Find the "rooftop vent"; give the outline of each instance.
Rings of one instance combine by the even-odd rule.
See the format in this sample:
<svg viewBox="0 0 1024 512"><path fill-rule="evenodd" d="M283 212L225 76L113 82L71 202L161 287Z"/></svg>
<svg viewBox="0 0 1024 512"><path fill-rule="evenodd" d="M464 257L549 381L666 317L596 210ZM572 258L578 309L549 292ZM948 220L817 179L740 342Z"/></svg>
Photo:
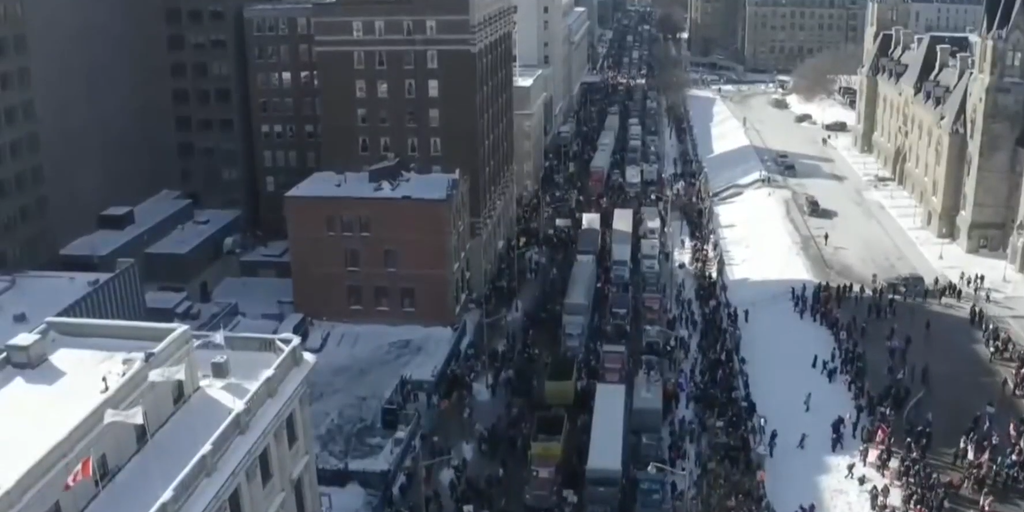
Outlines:
<svg viewBox="0 0 1024 512"><path fill-rule="evenodd" d="M28 322L28 318L26 312L17 312L13 314L12 319L14 323L23 324Z"/></svg>
<svg viewBox="0 0 1024 512"><path fill-rule="evenodd" d="M217 355L211 361L211 376L216 379L228 379L230 376L230 363L227 355Z"/></svg>
<svg viewBox="0 0 1024 512"><path fill-rule="evenodd" d="M5 344L4 347L7 354L10 366L19 369L32 369L36 368L48 360L48 354L43 337L37 334L25 333L21 333L16 336Z"/></svg>
<svg viewBox="0 0 1024 512"><path fill-rule="evenodd" d="M87 281L87 284L90 288L98 286L100 284L100 280L99 278L95 278Z"/></svg>

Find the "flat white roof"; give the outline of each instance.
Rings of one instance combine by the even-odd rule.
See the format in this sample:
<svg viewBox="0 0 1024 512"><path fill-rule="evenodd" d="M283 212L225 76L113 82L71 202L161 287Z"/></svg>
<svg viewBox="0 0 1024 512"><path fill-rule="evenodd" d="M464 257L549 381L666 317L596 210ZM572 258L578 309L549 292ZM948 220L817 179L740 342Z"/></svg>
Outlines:
<svg viewBox="0 0 1024 512"><path fill-rule="evenodd" d="M141 236L161 221L190 206L191 201L183 197L181 193L176 191L164 190L131 208L135 218L135 222L123 230L97 230L81 237L65 246L60 252L61 255L78 255L105 256L119 248L129 241ZM107 211L123 211L129 207L113 207Z"/></svg>
<svg viewBox="0 0 1024 512"><path fill-rule="evenodd" d="M622 470L622 458L623 452L626 390L624 384L614 384L600 383L596 386L594 411L587 469L618 471Z"/></svg>
<svg viewBox="0 0 1024 512"><path fill-rule="evenodd" d="M310 377L310 388L312 395L311 413L314 433L318 445L317 466L324 468L340 468L347 464L352 470L387 471L393 461L392 442L379 427L379 410L404 374L414 381L429 381L436 378L455 341L452 329L441 327L357 325L317 321L309 337L309 343L312 348L326 335L325 347L317 356L317 364Z"/></svg>
<svg viewBox="0 0 1024 512"><path fill-rule="evenodd" d="M240 260L244 262L271 262L290 261L290 247L287 240L269 241L265 244L256 248L240 257Z"/></svg>
<svg viewBox="0 0 1024 512"><path fill-rule="evenodd" d="M294 311L293 288L292 280L283 278L230 277L225 279L213 290L212 297L214 301L237 302L240 313L249 319L269 319L282 320L286 316Z"/></svg>
<svg viewBox="0 0 1024 512"><path fill-rule="evenodd" d="M145 250L146 254L180 254L187 253L201 243L220 233L222 229L232 223L240 220L242 213L238 210L214 210L196 210L193 219L188 222L182 224L168 235Z"/></svg>
<svg viewBox="0 0 1024 512"><path fill-rule="evenodd" d="M543 72L543 69L530 67L519 67L514 69L514 86L519 87L530 87L536 79L540 77Z"/></svg>
<svg viewBox="0 0 1024 512"><path fill-rule="evenodd" d="M101 404L105 397L102 379L106 377L111 390L117 387L122 376L141 362L145 347L134 341L99 338L72 338L55 334L47 347L50 360L33 369L25 370L8 367L0 370L0 439L5 439L5 451L0 469L0 489L10 488L96 408Z"/></svg>
<svg viewBox="0 0 1024 512"><path fill-rule="evenodd" d="M350 172L340 173L326 171L313 174L286 193L286 197L307 197L363 199L393 199L446 200L454 195L457 188L458 175L453 173L420 174L403 172L400 178L393 182L376 182L371 181L369 172Z"/></svg>
<svg viewBox="0 0 1024 512"><path fill-rule="evenodd" d="M86 510L100 512L138 512L151 510L228 420L232 412L243 408L245 399L260 383L278 359L278 355L271 352L208 350L195 350L197 368L208 369L213 356L229 354L231 379L223 380L207 377L202 380L201 386L159 430L155 432L147 445L140 450L92 502ZM251 430L263 430L250 425Z"/></svg>
<svg viewBox="0 0 1024 512"><path fill-rule="evenodd" d="M59 315L62 311L87 293L94 287L88 283L101 284L113 275L109 273L31 271L0 277L0 346L19 333L32 331L47 318ZM25 313L26 321L15 321L14 316L18 313Z"/></svg>

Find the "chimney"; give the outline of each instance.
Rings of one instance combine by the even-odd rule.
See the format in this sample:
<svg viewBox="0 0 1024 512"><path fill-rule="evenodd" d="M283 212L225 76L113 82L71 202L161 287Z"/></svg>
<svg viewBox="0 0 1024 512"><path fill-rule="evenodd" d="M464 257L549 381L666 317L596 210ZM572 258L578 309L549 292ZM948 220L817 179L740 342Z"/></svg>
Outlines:
<svg viewBox="0 0 1024 512"><path fill-rule="evenodd" d="M936 65L936 69L941 69L941 68L949 65L950 61L951 46L946 44L936 46L937 56Z"/></svg>
<svg viewBox="0 0 1024 512"><path fill-rule="evenodd" d="M921 48L925 37L924 35L915 35L914 38L914 48L916 49Z"/></svg>
<svg viewBox="0 0 1024 512"><path fill-rule="evenodd" d="M971 68L971 55L967 52L962 52L955 55L956 63L956 67L958 80L964 76Z"/></svg>
<svg viewBox="0 0 1024 512"><path fill-rule="evenodd" d="M903 49L910 49L915 40L913 31L909 29L901 29L901 40Z"/></svg>

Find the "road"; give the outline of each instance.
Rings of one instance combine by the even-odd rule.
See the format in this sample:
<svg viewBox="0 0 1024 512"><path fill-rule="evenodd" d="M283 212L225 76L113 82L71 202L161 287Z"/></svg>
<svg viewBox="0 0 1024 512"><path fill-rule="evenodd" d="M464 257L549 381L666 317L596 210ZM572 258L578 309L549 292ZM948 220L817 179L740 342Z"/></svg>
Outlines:
<svg viewBox="0 0 1024 512"><path fill-rule="evenodd" d="M870 284L872 275L884 279L907 273L919 273L930 283L938 274L910 238L881 205L865 197L869 187L833 148L820 143L825 132L816 126L795 125L792 111L772 108L768 103L769 95L760 93L731 96L727 102L734 115L745 122L747 134L764 162L769 161L780 151L788 153L797 166L797 175L791 179L774 176L793 192L794 199L788 207L790 221L801 240L804 252L815 278L822 281ZM938 306L935 301L899 303L895 320L875 320L867 340L869 379L874 390L885 382L886 351L883 338L893 324L901 337L908 334L915 340L910 349L910 364L919 369L928 364L932 387L922 400L923 410L933 413L935 449L932 456L940 466L946 464L970 420L990 400L996 404L1000 436L1004 438L1009 418L1023 414L1020 401L1002 397L1000 386L1004 364L989 364L977 330L966 321L968 302ZM803 194L815 195L822 207L822 215L808 217L797 204ZM998 510L1020 510L1023 503L1017 496L1000 496ZM862 304L859 311L846 311L864 319L864 308ZM927 320L931 325L931 335L926 337L924 326ZM825 232L829 234L827 246L824 239ZM970 505L976 508L976 500L970 500Z"/></svg>

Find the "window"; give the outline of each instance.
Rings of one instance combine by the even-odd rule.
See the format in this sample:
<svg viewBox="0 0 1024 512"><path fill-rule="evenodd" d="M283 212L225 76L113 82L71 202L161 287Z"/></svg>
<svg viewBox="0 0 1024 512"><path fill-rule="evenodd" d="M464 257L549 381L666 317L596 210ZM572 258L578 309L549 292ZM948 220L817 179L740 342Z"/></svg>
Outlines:
<svg viewBox="0 0 1024 512"><path fill-rule="evenodd" d="M296 150L288 150L288 163L289 167L294 168L298 167L298 158Z"/></svg>
<svg viewBox="0 0 1024 512"><path fill-rule="evenodd" d="M284 129L283 125L278 124L273 126L275 140L279 140L279 141L284 139Z"/></svg>
<svg viewBox="0 0 1024 512"><path fill-rule="evenodd" d="M414 311L416 308L416 302L415 289L411 287L402 287L400 290L400 304L402 309L406 311Z"/></svg>
<svg viewBox="0 0 1024 512"><path fill-rule="evenodd" d="M273 167L273 152L270 150L263 150L263 163L264 167ZM273 191L273 178L268 176L267 181L267 191Z"/></svg>
<svg viewBox="0 0 1024 512"><path fill-rule="evenodd" d="M441 155L441 139L437 137L432 137L430 140L430 149L431 155Z"/></svg>
<svg viewBox="0 0 1024 512"><path fill-rule="evenodd" d="M403 22L403 35L406 37L411 37L414 35L413 28L413 22L408 20Z"/></svg>
<svg viewBox="0 0 1024 512"><path fill-rule="evenodd" d="M389 120L388 111L385 109L381 109L378 114L378 124L382 126L389 126Z"/></svg>
<svg viewBox="0 0 1024 512"><path fill-rule="evenodd" d="M354 63L354 69L365 69L365 56L363 51L353 51Z"/></svg>
<svg viewBox="0 0 1024 512"><path fill-rule="evenodd" d="M285 71L281 73L282 88L290 88L292 83L292 75L290 71Z"/></svg>
<svg viewBox="0 0 1024 512"><path fill-rule="evenodd" d="M371 222L369 217L362 217L362 216L358 218L359 232L362 235L371 235Z"/></svg>
<svg viewBox="0 0 1024 512"><path fill-rule="evenodd" d="M354 232L354 223L351 217L341 217L341 233L345 235L352 235Z"/></svg>
<svg viewBox="0 0 1024 512"><path fill-rule="evenodd" d="M367 109L357 109L357 117L358 125L362 126L366 126L369 124L368 119Z"/></svg>
<svg viewBox="0 0 1024 512"><path fill-rule="evenodd" d="M236 488L230 495L227 501L228 508L228 512L242 512L242 508L241 503L239 490Z"/></svg>
<svg viewBox="0 0 1024 512"><path fill-rule="evenodd" d="M204 15L202 10L198 9L191 9L187 11L187 18L190 23L195 24L202 24L204 20Z"/></svg>
<svg viewBox="0 0 1024 512"><path fill-rule="evenodd" d="M376 69L386 69L387 65L386 60L386 51L375 51Z"/></svg>
<svg viewBox="0 0 1024 512"><path fill-rule="evenodd" d="M543 30L547 31L549 27L549 23L548 20L544 20L542 26L543 24Z"/></svg>
<svg viewBox="0 0 1024 512"><path fill-rule="evenodd" d="M167 50L174 52L183 51L185 47L185 39L183 35L179 34L169 34L167 37Z"/></svg>
<svg viewBox="0 0 1024 512"><path fill-rule="evenodd" d="M363 25L361 21L352 21L353 37L356 38L363 38Z"/></svg>
<svg viewBox="0 0 1024 512"><path fill-rule="evenodd" d="M181 8L169 8L165 10L165 21L167 25L174 26L180 26L183 21L183 14Z"/></svg>
<svg viewBox="0 0 1024 512"><path fill-rule="evenodd" d="M385 33L385 25L384 21L374 21L375 37L384 37Z"/></svg>
<svg viewBox="0 0 1024 512"><path fill-rule="evenodd" d="M389 309L389 291L387 287L381 286L375 286L374 289L374 304L376 309L383 310Z"/></svg>
<svg viewBox="0 0 1024 512"><path fill-rule="evenodd" d="M310 50L310 46L305 44L301 44L298 49L300 61L304 62L308 62L312 60Z"/></svg>
<svg viewBox="0 0 1024 512"><path fill-rule="evenodd" d="M359 270L361 267L361 255L358 249L354 248L347 248L345 251L345 259L346 269L351 270Z"/></svg>
<svg viewBox="0 0 1024 512"><path fill-rule="evenodd" d="M415 79L405 79L405 98L415 98L416 94Z"/></svg>
<svg viewBox="0 0 1024 512"><path fill-rule="evenodd" d="M137 424L133 425L137 447L141 448L147 444L150 438L148 427L147 428L148 419L145 412L143 412L143 424ZM44 207L41 203L39 206Z"/></svg>
<svg viewBox="0 0 1024 512"><path fill-rule="evenodd" d="M180 405L184 401L185 397L185 390L183 381L179 380L175 380L172 392L172 401L175 406Z"/></svg>
<svg viewBox="0 0 1024 512"><path fill-rule="evenodd" d="M278 18L278 25L279 23L278 30L279 34L284 35L288 34L288 18Z"/></svg>
<svg viewBox="0 0 1024 512"><path fill-rule="evenodd" d="M397 250L393 249L385 249L383 254L384 258L384 265L387 270L392 271L397 270L398 264L398 255Z"/></svg>
<svg viewBox="0 0 1024 512"><path fill-rule="evenodd" d="M319 132L317 124L306 124L304 128L305 134L307 140L319 140Z"/></svg>
<svg viewBox="0 0 1024 512"><path fill-rule="evenodd" d="M428 82L428 96L436 99L439 95L439 81L436 79L429 79Z"/></svg>
<svg viewBox="0 0 1024 512"><path fill-rule="evenodd" d="M295 508L296 512L306 512L305 499L304 479L301 475L296 480L293 486L293 493L295 497L295 502L296 506Z"/></svg>
<svg viewBox="0 0 1024 512"><path fill-rule="evenodd" d="M548 6L544 6L543 9L543 14L548 14L549 12L549 8Z"/></svg>
<svg viewBox="0 0 1024 512"><path fill-rule="evenodd" d="M431 69L436 69L438 66L438 54L436 50L428 50L426 53L427 67Z"/></svg>
<svg viewBox="0 0 1024 512"><path fill-rule="evenodd" d="M212 22L222 22L226 20L225 10L221 7L216 6L208 7L208 19Z"/></svg>
<svg viewBox="0 0 1024 512"><path fill-rule="evenodd" d="M306 154L306 164L307 168L316 168L318 159L317 158L317 153L313 150L309 150Z"/></svg>
<svg viewBox="0 0 1024 512"><path fill-rule="evenodd" d="M347 296L348 304L350 309L362 309L363 304L362 287L358 285L347 285Z"/></svg>
<svg viewBox="0 0 1024 512"><path fill-rule="evenodd" d="M187 78L188 71L188 67L186 63L182 62L173 62L170 67L170 74L172 78L176 79L180 79Z"/></svg>
<svg viewBox="0 0 1024 512"><path fill-rule="evenodd" d="M24 56L27 52L27 40L25 34L17 34L13 36L13 51L16 56Z"/></svg>
<svg viewBox="0 0 1024 512"><path fill-rule="evenodd" d="M416 137L410 137L407 141L407 151L408 155L413 156L418 155L418 143Z"/></svg>
<svg viewBox="0 0 1024 512"><path fill-rule="evenodd" d="M309 21L307 18L301 17L296 19L297 29L298 34L304 34L308 33L308 29Z"/></svg>
<svg viewBox="0 0 1024 512"><path fill-rule="evenodd" d="M386 80L377 80L377 96L380 98L388 98L388 85Z"/></svg>
<svg viewBox="0 0 1024 512"><path fill-rule="evenodd" d="M359 154L364 155L369 155L370 151L369 141L367 137L359 137Z"/></svg>
<svg viewBox="0 0 1024 512"><path fill-rule="evenodd" d="M285 432L286 436L287 444L289 448L293 448L297 442L298 438L296 426L295 421L295 414L291 413L286 420L285 427Z"/></svg>
<svg viewBox="0 0 1024 512"><path fill-rule="evenodd" d="M392 152L391 150L390 139L389 137L380 137L380 150L381 154L388 154Z"/></svg>
<svg viewBox="0 0 1024 512"><path fill-rule="evenodd" d="M366 84L365 80L355 80L355 87L356 97L361 98L365 98L367 93L366 90Z"/></svg>
<svg viewBox="0 0 1024 512"><path fill-rule="evenodd" d="M440 123L439 114L439 109L435 108L431 108L429 111L429 125L432 127L439 127Z"/></svg>
<svg viewBox="0 0 1024 512"><path fill-rule="evenodd" d="M413 109L407 110L406 117L406 127L413 127L417 126L417 121L416 112Z"/></svg>
<svg viewBox="0 0 1024 512"><path fill-rule="evenodd" d="M273 480L273 470L270 461L270 447L268 446L263 449L258 458L260 474L264 489Z"/></svg>
<svg viewBox="0 0 1024 512"><path fill-rule="evenodd" d="M415 55L414 51L410 50L406 50L403 54L403 68L408 69L413 69L415 66Z"/></svg>
<svg viewBox="0 0 1024 512"><path fill-rule="evenodd" d="M436 29L436 20L426 20L426 34L429 36L435 36L437 32Z"/></svg>
<svg viewBox="0 0 1024 512"><path fill-rule="evenodd" d="M302 87L308 87L313 84L312 80L312 76L311 72L307 71L300 71L300 80Z"/></svg>
<svg viewBox="0 0 1024 512"><path fill-rule="evenodd" d="M545 54L543 57L543 62L545 65L549 65L550 63L550 59L549 55Z"/></svg>

